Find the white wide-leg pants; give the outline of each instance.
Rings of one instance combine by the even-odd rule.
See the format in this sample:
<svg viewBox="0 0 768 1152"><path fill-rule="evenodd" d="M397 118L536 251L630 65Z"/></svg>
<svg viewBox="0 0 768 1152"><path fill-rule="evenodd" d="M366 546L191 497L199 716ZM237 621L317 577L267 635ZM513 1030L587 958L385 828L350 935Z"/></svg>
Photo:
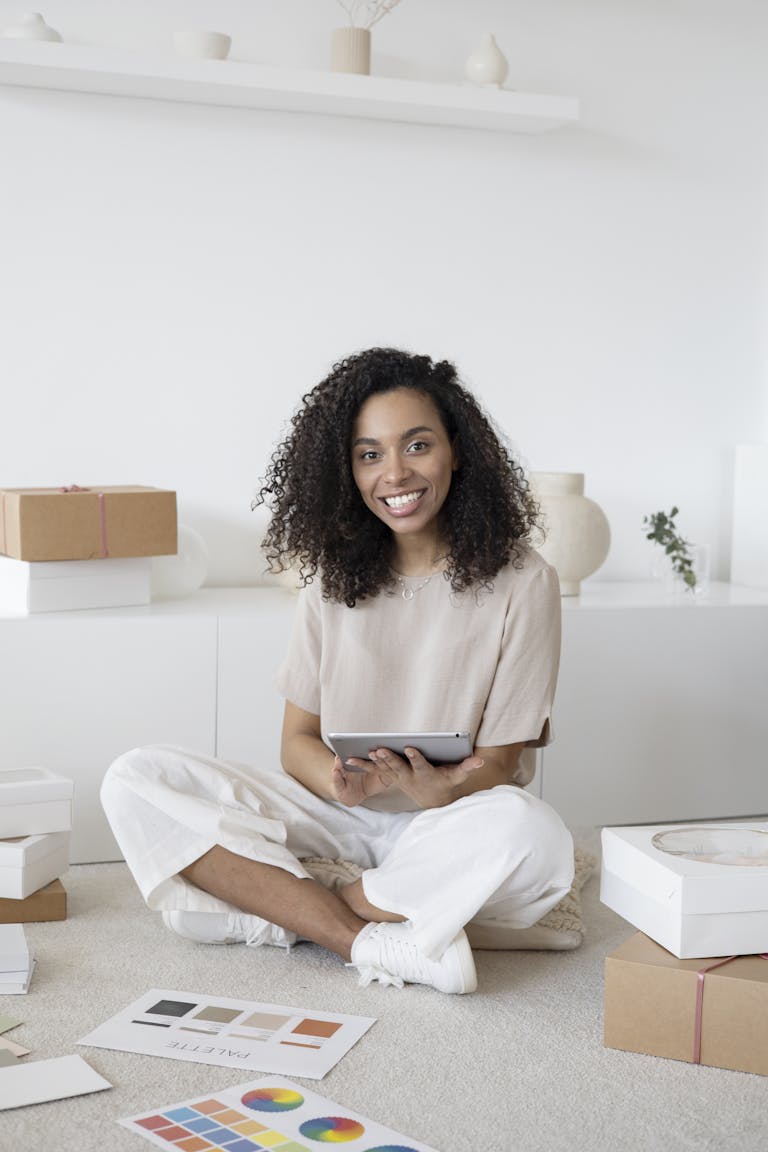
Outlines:
<svg viewBox="0 0 768 1152"><path fill-rule="evenodd" d="M499 786L464 797L445 807L405 813L386 813L360 806L352 808L321 799L280 770L245 769L170 746L155 745L130 751L115 761L105 776L100 797L113 831L147 905L156 910L234 911L233 906L181 879L178 873L217 844L243 857L282 868L298 877L309 878L301 858L320 857L350 860L364 869L361 879L366 899L377 907L406 917L413 925L415 943L433 960L440 956L460 929L472 921L513 930L533 925L570 890L574 864L572 837L556 812L542 800L515 786Z"/></svg>

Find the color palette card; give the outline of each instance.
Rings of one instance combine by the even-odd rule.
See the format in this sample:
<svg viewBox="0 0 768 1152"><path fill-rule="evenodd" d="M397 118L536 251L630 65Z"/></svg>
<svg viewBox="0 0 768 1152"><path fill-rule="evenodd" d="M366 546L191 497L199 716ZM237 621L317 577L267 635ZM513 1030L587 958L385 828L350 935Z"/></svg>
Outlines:
<svg viewBox="0 0 768 1152"><path fill-rule="evenodd" d="M268 1077L135 1116L120 1120L120 1124L169 1152L263 1152L321 1152L322 1146L342 1144L352 1152L436 1152L433 1148L408 1138L283 1078Z"/></svg>
<svg viewBox="0 0 768 1152"><path fill-rule="evenodd" d="M319 1080L338 1062L375 1022L374 1018L334 1014L299 1008L183 992L153 989L78 1042L82 1044L208 1064L295 1075Z"/></svg>

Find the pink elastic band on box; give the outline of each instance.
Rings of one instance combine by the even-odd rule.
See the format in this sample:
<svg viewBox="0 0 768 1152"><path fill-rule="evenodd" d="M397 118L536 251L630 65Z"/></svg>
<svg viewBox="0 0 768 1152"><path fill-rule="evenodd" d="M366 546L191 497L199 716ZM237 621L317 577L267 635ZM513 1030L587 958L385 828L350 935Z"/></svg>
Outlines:
<svg viewBox="0 0 768 1152"><path fill-rule="evenodd" d="M694 1043L694 1049L693 1062L699 1064L701 1059L702 1022L704 983L706 974L711 971L741 957L735 955L717 961L697 971L697 990L695 1014ZM768 953L764 954L759 954L761 958L768 960Z"/></svg>
<svg viewBox="0 0 768 1152"><path fill-rule="evenodd" d="M98 492L98 499L101 540L101 553L103 559L108 557L106 534L106 523L105 500L103 492ZM89 492L91 489L74 485L60 488L59 491L63 493L68 493Z"/></svg>
<svg viewBox="0 0 768 1152"><path fill-rule="evenodd" d="M7 551L6 532L6 495L4 491L2 494L2 547L0 550L5 555Z"/></svg>

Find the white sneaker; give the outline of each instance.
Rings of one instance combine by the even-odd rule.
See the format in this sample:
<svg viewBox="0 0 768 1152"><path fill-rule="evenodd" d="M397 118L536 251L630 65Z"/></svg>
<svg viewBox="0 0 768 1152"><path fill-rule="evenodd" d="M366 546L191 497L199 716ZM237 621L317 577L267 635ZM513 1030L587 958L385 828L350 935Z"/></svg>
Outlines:
<svg viewBox="0 0 768 1152"><path fill-rule="evenodd" d="M412 941L413 927L407 923L369 923L359 933L352 946L350 967L357 967L360 973L360 985L365 987L374 980L401 988L404 983L418 983L428 985L447 993L472 993L477 987L476 971L469 942L462 929L438 961L430 961Z"/></svg>
<svg viewBox="0 0 768 1152"><path fill-rule="evenodd" d="M258 946L265 944L288 948L297 942L296 934L258 917L242 913L209 913L185 910L162 911L162 917L166 926L182 937L205 944L229 944L244 943L251 946Z"/></svg>

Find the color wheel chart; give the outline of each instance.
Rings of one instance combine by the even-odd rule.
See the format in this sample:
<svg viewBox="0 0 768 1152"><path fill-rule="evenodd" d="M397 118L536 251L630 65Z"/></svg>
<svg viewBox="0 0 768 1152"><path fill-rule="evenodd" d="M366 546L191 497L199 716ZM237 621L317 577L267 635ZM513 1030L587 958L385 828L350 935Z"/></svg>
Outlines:
<svg viewBox="0 0 768 1152"><path fill-rule="evenodd" d="M357 1114L288 1080L270 1077L120 1120L120 1124L169 1152L318 1152L328 1145L341 1145L353 1152L436 1152L433 1148L405 1137L382 1125Z"/></svg>
<svg viewBox="0 0 768 1152"><path fill-rule="evenodd" d="M78 1042L86 1045L209 1064L320 1079L337 1063L375 1022L374 1018L343 1015L292 1007L167 990L153 989ZM185 1147L181 1152L196 1152Z"/></svg>

